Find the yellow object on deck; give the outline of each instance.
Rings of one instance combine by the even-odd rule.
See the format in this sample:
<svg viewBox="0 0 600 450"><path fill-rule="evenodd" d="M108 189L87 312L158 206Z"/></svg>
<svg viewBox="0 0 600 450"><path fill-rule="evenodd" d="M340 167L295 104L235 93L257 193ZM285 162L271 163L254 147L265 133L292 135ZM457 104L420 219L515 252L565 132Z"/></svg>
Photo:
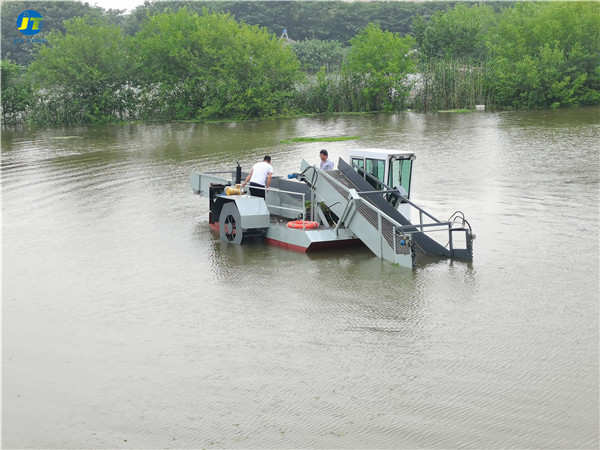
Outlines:
<svg viewBox="0 0 600 450"><path fill-rule="evenodd" d="M229 186L225 188L225 191L226 195L243 195L244 193L244 191L242 187L238 184L237 186Z"/></svg>

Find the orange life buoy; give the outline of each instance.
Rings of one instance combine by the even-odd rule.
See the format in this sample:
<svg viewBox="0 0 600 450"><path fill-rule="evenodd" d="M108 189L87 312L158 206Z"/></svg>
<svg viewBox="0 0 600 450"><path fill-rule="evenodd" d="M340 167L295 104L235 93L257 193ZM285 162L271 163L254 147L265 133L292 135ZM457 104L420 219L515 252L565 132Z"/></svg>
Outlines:
<svg viewBox="0 0 600 450"><path fill-rule="evenodd" d="M314 229L318 227L319 226L318 222L314 221L307 221L298 220L294 221L291 221L287 223L287 227L289 228L296 229Z"/></svg>

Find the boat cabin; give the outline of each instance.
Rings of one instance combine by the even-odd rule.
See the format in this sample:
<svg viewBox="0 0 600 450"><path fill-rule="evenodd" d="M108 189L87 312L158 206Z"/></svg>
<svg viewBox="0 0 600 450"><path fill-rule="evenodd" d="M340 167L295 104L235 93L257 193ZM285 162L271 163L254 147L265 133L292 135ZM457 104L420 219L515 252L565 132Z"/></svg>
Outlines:
<svg viewBox="0 0 600 450"><path fill-rule="evenodd" d="M352 166L376 189L383 190L397 188L404 197L410 198L411 179L412 171L412 163L416 158L415 153L399 152L397 150L379 149L370 148L372 149L358 149L350 151L350 158Z"/></svg>

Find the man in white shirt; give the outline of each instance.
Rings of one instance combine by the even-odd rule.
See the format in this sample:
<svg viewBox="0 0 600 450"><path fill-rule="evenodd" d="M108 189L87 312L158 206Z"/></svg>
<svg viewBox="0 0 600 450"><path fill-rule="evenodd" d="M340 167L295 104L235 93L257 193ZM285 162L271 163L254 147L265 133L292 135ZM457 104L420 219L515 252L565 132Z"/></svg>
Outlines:
<svg viewBox="0 0 600 450"><path fill-rule="evenodd" d="M334 169L334 165L332 161L328 158L328 154L327 150L324 149L320 151L320 159L321 157L320 169L325 171Z"/></svg>
<svg viewBox="0 0 600 450"><path fill-rule="evenodd" d="M266 155L262 162L256 163L242 185L243 187L250 181L250 195L265 198L266 191L264 188L268 188L270 185L273 172L273 168L270 163L272 158L268 155ZM253 187L263 188L264 189L253 189Z"/></svg>

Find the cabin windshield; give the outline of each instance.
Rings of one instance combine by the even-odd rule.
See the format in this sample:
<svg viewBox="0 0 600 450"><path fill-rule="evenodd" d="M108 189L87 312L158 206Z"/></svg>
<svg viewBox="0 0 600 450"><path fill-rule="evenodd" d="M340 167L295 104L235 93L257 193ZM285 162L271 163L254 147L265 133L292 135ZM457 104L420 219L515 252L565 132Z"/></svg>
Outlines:
<svg viewBox="0 0 600 450"><path fill-rule="evenodd" d="M366 163L366 172L372 175L383 183L385 183L385 160L377 159L373 159L367 158L365 159ZM376 184L374 180L368 180L375 188L381 189L377 186L374 185Z"/></svg>
<svg viewBox="0 0 600 450"><path fill-rule="evenodd" d="M355 165L359 166L359 167L364 169L364 160L363 158L359 158L353 157L352 159L352 163Z"/></svg>
<svg viewBox="0 0 600 450"><path fill-rule="evenodd" d="M412 160L408 159L394 159L390 161L390 167L388 179L388 186L393 187L398 187L402 186L406 192L408 198L410 195L410 182L411 174Z"/></svg>

